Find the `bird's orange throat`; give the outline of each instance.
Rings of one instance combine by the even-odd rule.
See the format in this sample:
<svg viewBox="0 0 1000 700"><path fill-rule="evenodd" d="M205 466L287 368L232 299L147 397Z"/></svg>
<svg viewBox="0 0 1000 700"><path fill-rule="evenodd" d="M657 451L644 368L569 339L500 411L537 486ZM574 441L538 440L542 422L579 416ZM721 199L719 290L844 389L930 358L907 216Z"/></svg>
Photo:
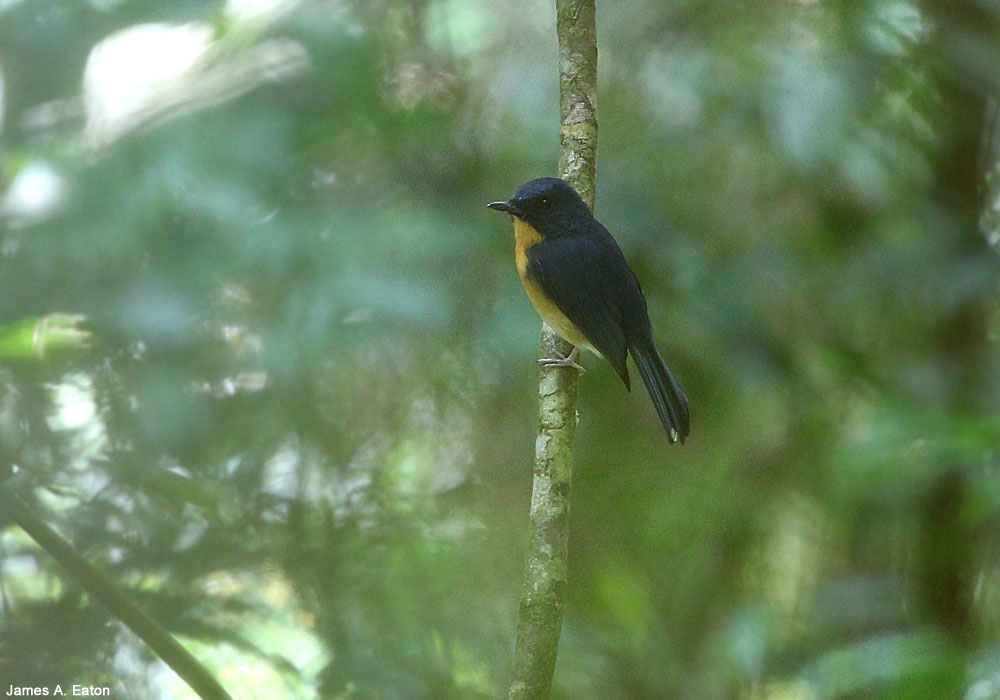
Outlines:
<svg viewBox="0 0 1000 700"><path fill-rule="evenodd" d="M526 250L542 240L541 234L532 226L521 219L513 216L515 237L515 251L516 263L519 274L523 280L528 262L527 254Z"/></svg>

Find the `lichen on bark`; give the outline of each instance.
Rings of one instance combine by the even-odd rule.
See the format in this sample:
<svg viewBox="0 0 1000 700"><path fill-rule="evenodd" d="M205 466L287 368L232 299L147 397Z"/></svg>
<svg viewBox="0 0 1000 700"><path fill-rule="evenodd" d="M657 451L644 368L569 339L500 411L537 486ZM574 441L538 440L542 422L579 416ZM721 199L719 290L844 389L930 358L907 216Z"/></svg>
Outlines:
<svg viewBox="0 0 1000 700"><path fill-rule="evenodd" d="M517 643L508 700L542 700L549 698L562 623L564 598L567 581L567 563L573 447L577 417L576 406L578 374L572 367L541 367L539 371L539 413L529 525L529 541L519 611ZM593 210L595 190L597 135L597 60L595 0L556 0L561 113L559 175L571 183ZM543 322L538 357L549 358L570 353L572 347Z"/></svg>

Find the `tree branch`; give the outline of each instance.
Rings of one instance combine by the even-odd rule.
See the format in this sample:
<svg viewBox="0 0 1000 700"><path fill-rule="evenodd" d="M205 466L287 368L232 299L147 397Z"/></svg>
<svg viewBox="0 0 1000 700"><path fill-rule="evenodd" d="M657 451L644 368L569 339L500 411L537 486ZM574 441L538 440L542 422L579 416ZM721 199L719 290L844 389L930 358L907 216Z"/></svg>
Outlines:
<svg viewBox="0 0 1000 700"><path fill-rule="evenodd" d="M529 525L530 536L520 602L517 641L512 679L507 695L508 700L543 700L549 697L561 630L566 582L573 444L576 424L577 370L569 367L541 367L539 385L539 419ZM596 174L597 118L597 61L595 0L556 0L559 55L561 124L559 173L572 184L593 210ZM568 354L573 348L543 323L538 357L547 358Z"/></svg>
<svg viewBox="0 0 1000 700"><path fill-rule="evenodd" d="M109 578L77 553L73 546L45 524L23 501L0 487L0 505L23 530L47 553L51 556L94 598L98 600L117 618L145 642L154 653L172 669L204 700L233 700L203 665L158 623L136 604L125 596Z"/></svg>

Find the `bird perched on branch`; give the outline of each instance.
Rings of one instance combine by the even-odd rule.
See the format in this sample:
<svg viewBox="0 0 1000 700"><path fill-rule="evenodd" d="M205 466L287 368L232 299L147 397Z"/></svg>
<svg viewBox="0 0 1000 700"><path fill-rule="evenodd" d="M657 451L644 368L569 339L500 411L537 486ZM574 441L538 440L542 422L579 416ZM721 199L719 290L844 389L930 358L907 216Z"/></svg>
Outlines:
<svg viewBox="0 0 1000 700"><path fill-rule="evenodd" d="M594 218L588 206L568 182L558 178L539 178L522 185L509 200L489 203L489 208L511 214L514 224L516 265L527 294L541 317L563 338L574 346L569 356L538 360L548 366L566 366L585 371L576 361L581 347L606 358L630 391L630 381L626 360L630 353L671 442L683 443L689 434L689 408L683 392L666 365L655 345L645 299L638 281L617 244L606 228Z"/></svg>

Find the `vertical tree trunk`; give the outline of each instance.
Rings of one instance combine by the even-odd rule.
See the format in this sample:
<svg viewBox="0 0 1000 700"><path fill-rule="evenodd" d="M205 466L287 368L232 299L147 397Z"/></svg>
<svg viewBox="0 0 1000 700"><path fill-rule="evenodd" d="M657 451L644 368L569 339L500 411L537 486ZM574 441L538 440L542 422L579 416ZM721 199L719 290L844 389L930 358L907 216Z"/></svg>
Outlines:
<svg viewBox="0 0 1000 700"><path fill-rule="evenodd" d="M558 649L566 585L573 442L576 424L577 369L542 366L539 383L539 418L530 513L530 536L519 610L518 633L512 680L507 695L508 700L542 700L549 697ZM595 189L597 130L596 109L597 63L595 0L556 0L559 55L561 124L559 173L572 184L593 210ZM572 348L543 323L539 354L543 359L568 354Z"/></svg>
<svg viewBox="0 0 1000 700"><path fill-rule="evenodd" d="M997 72L983 57L995 57L1000 43L1000 27L994 6L974 0L953 0L947 3L925 0L920 5L931 26L927 41L929 75L940 92L938 107L932 112L930 122L935 131L936 147L931 160L933 178L931 191L938 221L928 217L928 225L937 229L943 219L950 226L956 252L971 259L984 253L975 231L981 226L988 240L997 236L998 209L996 203L999 165L989 162L997 157L995 106L998 89ZM977 538L982 536L971 519L963 516L974 488L970 470L955 467L943 471L925 494L918 540L914 587L921 609L948 634L956 647L971 654L981 622L975 592L983 564L977 561ZM984 377L991 375L995 345L986 339L992 324L990 306L986 299L970 298L952 308L940 331L942 348L952 367L952 402L977 394ZM963 677L957 676L953 690L957 697L963 690Z"/></svg>

